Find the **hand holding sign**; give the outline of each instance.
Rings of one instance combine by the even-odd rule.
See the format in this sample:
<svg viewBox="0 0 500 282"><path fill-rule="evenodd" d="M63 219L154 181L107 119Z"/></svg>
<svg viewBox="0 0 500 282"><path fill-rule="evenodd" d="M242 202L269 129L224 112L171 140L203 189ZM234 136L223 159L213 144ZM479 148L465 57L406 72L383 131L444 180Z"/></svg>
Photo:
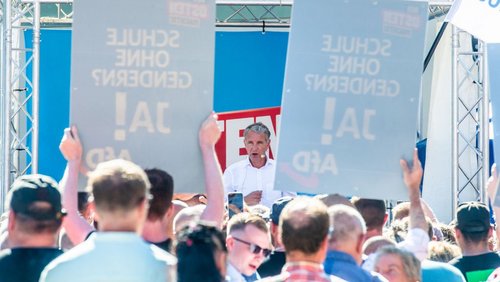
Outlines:
<svg viewBox="0 0 500 282"><path fill-rule="evenodd" d="M204 121L201 128L199 132L199 142L201 147L213 147L219 139L221 135L221 131L217 124L217 114L213 113L211 113L208 118Z"/></svg>
<svg viewBox="0 0 500 282"><path fill-rule="evenodd" d="M400 160L400 164L403 172L403 177L405 185L411 190L419 189L420 187L421 182L423 174L423 170L419 159L418 158L418 153L417 149L415 149L413 155L413 163L411 168L409 167L408 163L405 159Z"/></svg>
<svg viewBox="0 0 500 282"><path fill-rule="evenodd" d="M70 128L66 128L64 131L64 134L59 146L59 148L64 157L68 161L76 161L80 162L81 161L83 149L79 138L77 129L74 125Z"/></svg>

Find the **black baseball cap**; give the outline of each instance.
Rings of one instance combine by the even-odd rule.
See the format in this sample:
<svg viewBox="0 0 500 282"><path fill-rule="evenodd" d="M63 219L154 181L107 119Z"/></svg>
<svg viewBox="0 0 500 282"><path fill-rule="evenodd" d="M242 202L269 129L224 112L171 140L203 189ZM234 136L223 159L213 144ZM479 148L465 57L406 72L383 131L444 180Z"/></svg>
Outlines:
<svg viewBox="0 0 500 282"><path fill-rule="evenodd" d="M15 180L11 187L8 198L10 209L17 214L20 214L36 220L60 220L66 213L61 204L61 196L58 190L58 186L56 181L50 177L39 174L34 174L32 175L25 175L20 177ZM51 205L47 208L42 208L34 204L42 202Z"/></svg>
<svg viewBox="0 0 500 282"><path fill-rule="evenodd" d="M487 231L490 227L490 214L488 209L486 205L482 203L478 202L465 202L459 206L457 212L456 227L464 232L474 233L479 232L483 232Z"/></svg>
<svg viewBox="0 0 500 282"><path fill-rule="evenodd" d="M275 224L278 225L279 223L279 218L283 209L289 202L293 200L293 198L289 196L285 196L278 199L273 203L271 212L270 217L271 221Z"/></svg>

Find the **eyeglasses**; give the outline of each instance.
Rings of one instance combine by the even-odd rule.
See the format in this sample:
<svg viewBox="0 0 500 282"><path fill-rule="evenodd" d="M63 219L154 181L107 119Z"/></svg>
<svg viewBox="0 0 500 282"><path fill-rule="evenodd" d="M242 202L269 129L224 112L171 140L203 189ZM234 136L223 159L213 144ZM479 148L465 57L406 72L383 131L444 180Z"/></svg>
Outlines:
<svg viewBox="0 0 500 282"><path fill-rule="evenodd" d="M259 254L262 250L262 252L264 256L265 257L269 256L272 252L272 250L265 248L261 248L261 247L257 245L243 240L235 237L231 237L234 239L239 242L249 245L250 249L250 252L254 254Z"/></svg>

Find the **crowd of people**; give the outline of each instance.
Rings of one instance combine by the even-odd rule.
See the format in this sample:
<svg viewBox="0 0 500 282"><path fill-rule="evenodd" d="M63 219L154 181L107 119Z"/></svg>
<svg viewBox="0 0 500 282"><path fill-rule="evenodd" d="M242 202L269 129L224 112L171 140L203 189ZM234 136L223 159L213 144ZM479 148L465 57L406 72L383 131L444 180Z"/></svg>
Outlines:
<svg viewBox="0 0 500 282"><path fill-rule="evenodd" d="M205 194L176 194L174 190L175 179L161 169L144 169L127 160L112 160L101 163L88 174L87 191L78 191L78 181L81 169L82 147L76 127L66 128L59 149L68 163L62 180L58 183L47 175L26 175L14 180L7 197L8 210L2 217L0 264L0 281L30 282L77 281L318 281L389 281L393 282L440 281L500 281L500 257L497 251L499 243L493 214L500 209L477 202L462 203L458 208L454 221L448 224L440 221L420 196L420 187L423 171L416 150L411 164L401 160L403 179L408 191L408 200L400 203L389 214L384 200L337 195L333 182L330 195L305 195L273 189L275 164L267 155L270 143L270 131L261 123L250 124L244 132L244 143L249 158L229 166L223 174L215 152L215 145L221 134L214 113L201 125L199 139L205 174ZM243 207L228 214L227 193L242 193ZM488 186L490 198L494 196L498 180L495 168Z"/></svg>

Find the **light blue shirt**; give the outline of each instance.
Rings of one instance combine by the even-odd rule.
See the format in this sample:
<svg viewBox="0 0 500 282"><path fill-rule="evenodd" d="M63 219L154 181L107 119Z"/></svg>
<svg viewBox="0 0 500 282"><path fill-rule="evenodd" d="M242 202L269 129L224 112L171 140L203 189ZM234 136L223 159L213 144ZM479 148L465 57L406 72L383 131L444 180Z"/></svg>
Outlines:
<svg viewBox="0 0 500 282"><path fill-rule="evenodd" d="M116 281L139 282L153 282L176 281L176 266L177 261L175 257L155 246L147 243L140 237L136 234L132 232L95 232L89 239L60 256L49 264L42 273L40 282L66 282L68 281L79 282L105 281L110 282Z"/></svg>

